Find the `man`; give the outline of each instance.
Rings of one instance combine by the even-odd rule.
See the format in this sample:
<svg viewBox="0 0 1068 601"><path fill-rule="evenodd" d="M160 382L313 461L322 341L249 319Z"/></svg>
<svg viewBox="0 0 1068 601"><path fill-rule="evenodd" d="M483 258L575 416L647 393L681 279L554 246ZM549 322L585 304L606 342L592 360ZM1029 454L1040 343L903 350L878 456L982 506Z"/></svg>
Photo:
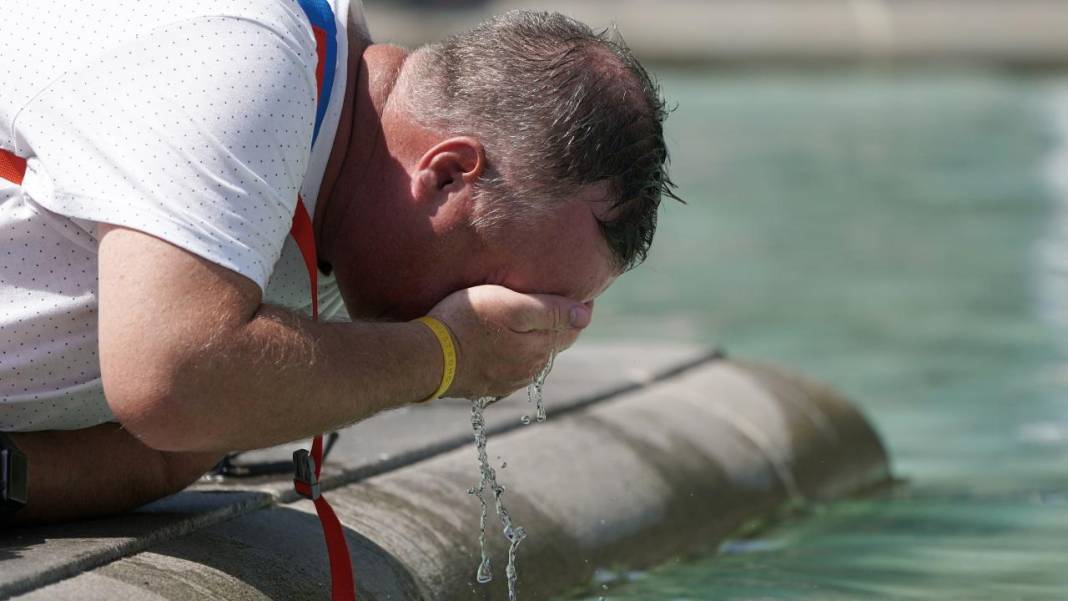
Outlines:
<svg viewBox="0 0 1068 601"><path fill-rule="evenodd" d="M554 350L568 347L591 318L594 300L619 274L641 261L651 242L659 199L671 190L661 126L665 114L655 86L626 48L563 16L515 11L416 52L370 42L359 3L331 2L337 25L334 73L317 73L316 42L302 8L289 0L206 1L177 3L132 1L95 6L77 2L10 7L1 32L6 44L0 71L0 146L30 160L23 182L0 189L0 428L29 458L29 500L15 521L51 520L121 511L182 489L230 451L282 443L352 423L381 410L428 398L442 380L443 358L434 333L412 319L429 313L447 325L460 355L449 397L502 396L526 384ZM324 313L348 312L352 322L308 319L308 279L297 247L287 236L298 193L312 216ZM315 125L317 76L328 94L320 127Z"/></svg>

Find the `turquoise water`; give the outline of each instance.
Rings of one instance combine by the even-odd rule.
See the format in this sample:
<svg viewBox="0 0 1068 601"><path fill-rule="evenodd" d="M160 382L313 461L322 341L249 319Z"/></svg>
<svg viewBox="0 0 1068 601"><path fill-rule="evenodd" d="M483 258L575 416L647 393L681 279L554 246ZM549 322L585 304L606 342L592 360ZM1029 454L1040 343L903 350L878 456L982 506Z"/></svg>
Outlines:
<svg viewBox="0 0 1068 601"><path fill-rule="evenodd" d="M1015 76L993 71L854 73L663 73L665 93L680 104L668 127L674 154L674 173L690 205L665 207L657 242L648 264L620 280L599 303L590 338L657 338L721 344L733 354L777 361L831 383L857 401L881 431L905 486L883 497L817 506L764 532L645 572L603 572L583 598L616 600L897 599L1068 599L1068 78Z"/></svg>

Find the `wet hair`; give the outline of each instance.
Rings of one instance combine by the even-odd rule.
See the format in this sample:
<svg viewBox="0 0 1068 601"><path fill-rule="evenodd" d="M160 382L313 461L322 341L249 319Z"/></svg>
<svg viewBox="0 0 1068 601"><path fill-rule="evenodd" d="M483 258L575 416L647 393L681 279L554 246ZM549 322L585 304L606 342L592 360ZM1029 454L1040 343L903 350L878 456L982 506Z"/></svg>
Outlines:
<svg viewBox="0 0 1068 601"><path fill-rule="evenodd" d="M401 77L408 109L417 120L451 135L474 135L486 148L487 171L477 184L477 226L488 228L537 218L593 184L605 189L610 208L599 224L620 271L628 270L645 260L654 235L662 196L678 199L667 171L668 154L663 135L663 122L668 114L658 86L614 30L595 32L584 24L557 13L514 10L485 21L471 30L415 50Z"/></svg>

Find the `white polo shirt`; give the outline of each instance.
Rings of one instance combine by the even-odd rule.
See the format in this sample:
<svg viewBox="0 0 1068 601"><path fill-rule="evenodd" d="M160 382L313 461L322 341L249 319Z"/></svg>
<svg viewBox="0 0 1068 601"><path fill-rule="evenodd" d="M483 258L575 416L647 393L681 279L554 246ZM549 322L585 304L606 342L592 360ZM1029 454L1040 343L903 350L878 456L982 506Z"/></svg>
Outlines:
<svg viewBox="0 0 1068 601"><path fill-rule="evenodd" d="M337 61L329 105L314 149L311 145L316 105L316 48L310 25L296 0L125 0L97 3L76 1L8 3L0 27L4 61L0 61L0 146L30 158L22 187L0 180L0 432L82 428L114 420L102 393L97 341L97 222L116 224L146 232L254 280L265 292L264 301L307 312L310 306L307 274L298 249L288 235L298 191L312 214L340 115L346 77L347 25L351 20L366 30L360 0L331 0L337 26ZM335 281L320 274L320 304L324 317L344 311Z"/></svg>

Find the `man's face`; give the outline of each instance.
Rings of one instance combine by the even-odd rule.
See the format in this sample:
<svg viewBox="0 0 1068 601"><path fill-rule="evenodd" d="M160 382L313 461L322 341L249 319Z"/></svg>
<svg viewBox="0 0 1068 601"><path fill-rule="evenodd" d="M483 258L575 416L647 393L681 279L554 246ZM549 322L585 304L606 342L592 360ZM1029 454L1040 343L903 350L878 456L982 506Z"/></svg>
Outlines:
<svg viewBox="0 0 1068 601"><path fill-rule="evenodd" d="M585 198L578 198L560 206L549 216L534 224L501 226L505 231L491 237L485 252L493 268L486 271L483 283L498 284L520 292L554 294L591 304L619 275L609 248L598 225L597 203Z"/></svg>
<svg viewBox="0 0 1068 601"><path fill-rule="evenodd" d="M472 286L494 283L520 292L555 294L590 303L619 275L597 220L605 216L607 184L586 185L555 204L549 214L521 222L520 218L488 229L473 226L482 209L475 190L487 163L482 142L470 136L444 136L401 110L386 111L381 119L384 161L370 174L345 182L351 196L333 229L337 234L331 242L332 260L343 297L352 318L408 320L425 314L449 294Z"/></svg>
<svg viewBox="0 0 1068 601"><path fill-rule="evenodd" d="M576 199L563 203L549 215L530 224L500 224L491 232L482 232L468 226L436 234L433 243L420 252L407 251L421 245L413 239L385 241L379 244L373 260L363 267L360 281L346 283L339 272L342 291L354 317L408 320L423 315L452 292L480 284L496 284L524 293L556 294L591 304L618 277L618 270L597 222L599 204L582 195Z"/></svg>

